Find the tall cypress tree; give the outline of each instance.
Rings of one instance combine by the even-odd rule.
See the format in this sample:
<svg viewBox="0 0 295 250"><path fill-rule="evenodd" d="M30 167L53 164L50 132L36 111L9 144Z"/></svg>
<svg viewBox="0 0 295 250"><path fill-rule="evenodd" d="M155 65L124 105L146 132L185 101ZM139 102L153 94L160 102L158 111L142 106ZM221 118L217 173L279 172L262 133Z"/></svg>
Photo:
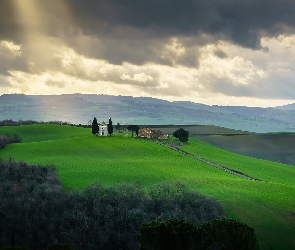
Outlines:
<svg viewBox="0 0 295 250"><path fill-rule="evenodd" d="M109 118L108 129L108 133L111 137L111 135L113 132L113 127L111 118Z"/></svg>
<svg viewBox="0 0 295 250"><path fill-rule="evenodd" d="M96 117L94 117L92 124L92 134L94 134L94 135L98 133L99 129Z"/></svg>

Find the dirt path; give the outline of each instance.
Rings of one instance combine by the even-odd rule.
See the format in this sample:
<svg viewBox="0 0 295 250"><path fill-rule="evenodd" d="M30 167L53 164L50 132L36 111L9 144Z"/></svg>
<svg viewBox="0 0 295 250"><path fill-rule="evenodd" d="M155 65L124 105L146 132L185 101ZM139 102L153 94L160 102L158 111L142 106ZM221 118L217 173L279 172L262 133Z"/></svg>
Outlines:
<svg viewBox="0 0 295 250"><path fill-rule="evenodd" d="M158 144L165 146L171 149L187 156L191 157L195 159L203 162L209 165L222 170L231 174L235 175L239 177L244 178L251 180L257 181L261 181L261 180L254 177L249 176L243 173L226 167L215 163L208 160L191 154L178 148L178 146L173 146L158 142Z"/></svg>

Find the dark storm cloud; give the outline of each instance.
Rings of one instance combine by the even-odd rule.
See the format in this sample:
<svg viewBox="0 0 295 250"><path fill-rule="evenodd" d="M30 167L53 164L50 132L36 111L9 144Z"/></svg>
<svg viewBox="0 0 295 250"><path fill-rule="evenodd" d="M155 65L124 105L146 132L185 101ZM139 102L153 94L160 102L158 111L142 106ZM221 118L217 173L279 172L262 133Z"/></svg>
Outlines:
<svg viewBox="0 0 295 250"><path fill-rule="evenodd" d="M197 36L204 33L213 35L218 38L226 39L243 46L254 48L259 48L260 32L271 35L279 32L280 25L295 26L294 10L295 8L295 1L289 0L206 0L123 0L69 0L62 2L58 0L52 0L50 1L38 1L38 10L40 14L47 23L46 27L42 27L52 35L61 36L62 34L81 33L97 36L104 36L113 32L113 30L123 26L143 30L143 34L142 39L154 37L161 38L173 36ZM16 0L0 0L0 38L7 37L15 38L20 36L23 30L22 24L18 17L15 6ZM66 7L71 16L70 19L62 10ZM132 36L130 32L125 32L126 37ZM62 4L64 8L59 8Z"/></svg>
<svg viewBox="0 0 295 250"><path fill-rule="evenodd" d="M174 35L193 36L203 33L209 34L232 41L243 46L254 48L258 48L260 31L271 35L277 33L280 25L295 26L294 12L295 6L295 1L287 0L278 1L274 0L209 0L205 1L201 0L147 0L143 1L133 0L90 0L86 1L72 0L67 0L72 4L77 20L83 31L87 32L88 34L103 35L111 31L114 27L125 26L152 31L149 35L153 35L158 37L162 37Z"/></svg>
<svg viewBox="0 0 295 250"><path fill-rule="evenodd" d="M114 0L59 0L43 1L29 0L35 3L36 10L42 19L35 22L42 22L42 31L45 35L62 38L64 43L73 48L79 53L91 58L102 58L113 64L121 64L125 61L139 65L151 62L159 64L172 66L176 64L191 67L197 67L199 55L198 46L208 43L214 43L218 39L223 39L247 47L256 49L260 48L260 35L271 35L279 33L282 26L295 26L293 11L295 7L295 1L287 0L205 0ZM26 43L24 24L16 10L17 0L0 0L0 39L7 39L21 44ZM165 47L172 37L178 37L186 49L182 55L175 55ZM92 43L79 42L79 38L84 36L96 38ZM227 56L220 51L216 51L215 55L221 58Z"/></svg>

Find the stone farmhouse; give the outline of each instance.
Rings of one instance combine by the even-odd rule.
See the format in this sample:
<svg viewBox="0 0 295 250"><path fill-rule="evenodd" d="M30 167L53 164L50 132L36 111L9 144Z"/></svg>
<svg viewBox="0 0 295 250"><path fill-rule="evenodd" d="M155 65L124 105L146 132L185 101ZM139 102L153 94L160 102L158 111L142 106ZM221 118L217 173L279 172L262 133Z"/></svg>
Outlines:
<svg viewBox="0 0 295 250"><path fill-rule="evenodd" d="M169 135L159 130L155 130L150 128L141 128L143 129L139 129L138 133L138 137L145 138L151 138L164 139L168 139L169 137Z"/></svg>

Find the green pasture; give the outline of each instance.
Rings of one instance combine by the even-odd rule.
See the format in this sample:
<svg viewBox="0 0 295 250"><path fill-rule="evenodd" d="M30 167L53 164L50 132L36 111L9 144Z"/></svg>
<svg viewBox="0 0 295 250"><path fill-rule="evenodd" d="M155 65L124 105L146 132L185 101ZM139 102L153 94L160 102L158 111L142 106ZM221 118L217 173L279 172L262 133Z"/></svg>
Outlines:
<svg viewBox="0 0 295 250"><path fill-rule="evenodd" d="M105 185L127 182L139 181L146 187L152 184L167 181L180 180L186 183L192 188L207 196L214 197L223 204L227 216L241 221L255 228L260 249L295 249L295 222L290 213L295 210L295 167L256 159L235 154L222 150L196 139L191 139L188 145L182 147L183 150L233 169L243 172L248 175L261 179L263 181L252 181L232 175L189 157L147 140L132 138L129 133L115 134L110 137L97 137L92 135L90 129L86 129L74 127L48 124L13 127L0 127L0 134L7 133L17 133L23 138L23 143L10 145L0 151L0 157L7 158L12 157L16 160L22 160L30 163L47 164L52 164L56 166L64 187L68 189L77 188L81 189L93 182L99 182Z"/></svg>

